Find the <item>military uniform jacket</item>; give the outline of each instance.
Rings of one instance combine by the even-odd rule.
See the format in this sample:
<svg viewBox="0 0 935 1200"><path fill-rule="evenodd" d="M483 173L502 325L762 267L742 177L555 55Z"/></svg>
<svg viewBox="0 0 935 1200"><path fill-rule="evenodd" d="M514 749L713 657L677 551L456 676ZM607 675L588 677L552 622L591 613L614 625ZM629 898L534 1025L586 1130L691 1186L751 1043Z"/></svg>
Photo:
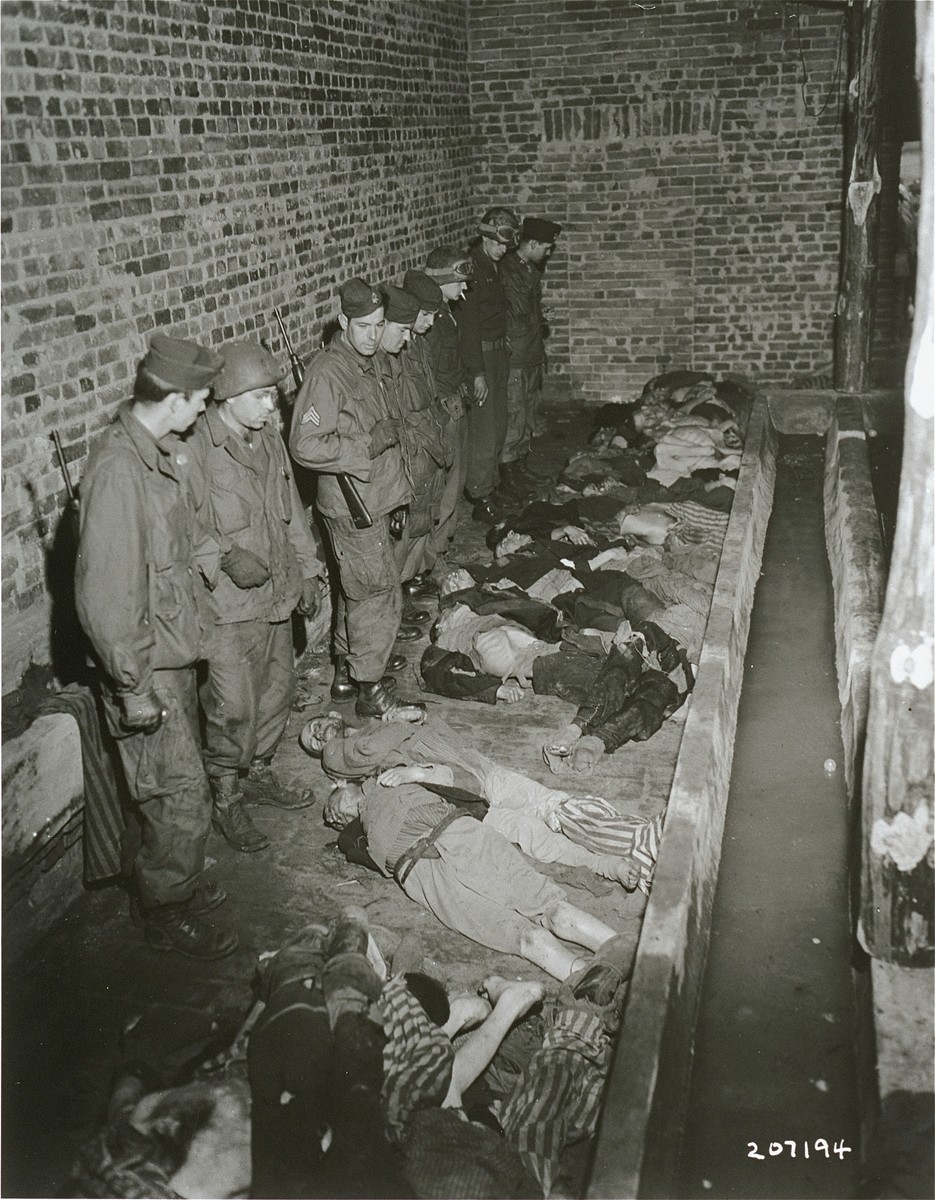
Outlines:
<svg viewBox="0 0 935 1200"><path fill-rule="evenodd" d="M312 359L295 403L289 445L295 461L320 473L316 504L323 516L348 519L349 513L335 475L345 472L357 481L359 493L371 516L385 515L408 501L409 491L399 447L390 447L372 460L370 431L379 420L397 415L389 406L383 373L375 360L359 355L340 335ZM320 424L308 419L313 407Z"/></svg>
<svg viewBox="0 0 935 1200"><path fill-rule="evenodd" d="M534 266L527 263L515 252L509 252L500 263L500 275L508 307L507 334L510 346L510 368L539 366L545 359L541 302L541 272Z"/></svg>
<svg viewBox="0 0 935 1200"><path fill-rule="evenodd" d="M301 598L303 582L324 574L296 487L280 433L274 423L252 433L252 447L224 422L216 405L199 418L190 437L191 479L196 515L217 548L217 566L212 562L204 574L209 584L208 607L216 623L223 624L251 620L279 622L288 618ZM258 587L241 589L220 569L219 558L235 545L251 551L269 568L270 580Z"/></svg>
<svg viewBox="0 0 935 1200"><path fill-rule="evenodd" d="M427 455L438 468L446 465L446 454L435 396L435 384L430 365L419 337L402 350L398 356L386 355L388 372L395 386L395 398L403 432L401 440L405 467L411 483L415 483L412 459L419 455Z"/></svg>
<svg viewBox="0 0 935 1200"><path fill-rule="evenodd" d="M460 388L469 380L462 356L459 330L450 305L447 301L440 311L431 329L422 336L436 383L436 390L439 398L449 397L458 393Z"/></svg>
<svg viewBox="0 0 935 1200"><path fill-rule="evenodd" d="M196 578L200 534L187 490L186 470L189 451L184 441L172 436L158 442L134 416L126 403L93 448L81 483L80 536L75 581L77 613L101 664L118 693L132 699L151 690L154 669L179 669L193 664L202 654L202 633L198 610L200 583Z"/></svg>
<svg viewBox="0 0 935 1200"><path fill-rule="evenodd" d="M460 332L462 357L472 379L484 373L483 342L491 342L507 337L507 303L497 265L484 252L482 244L478 243L471 249L470 256L473 265L474 275L464 298L455 312L455 318Z"/></svg>

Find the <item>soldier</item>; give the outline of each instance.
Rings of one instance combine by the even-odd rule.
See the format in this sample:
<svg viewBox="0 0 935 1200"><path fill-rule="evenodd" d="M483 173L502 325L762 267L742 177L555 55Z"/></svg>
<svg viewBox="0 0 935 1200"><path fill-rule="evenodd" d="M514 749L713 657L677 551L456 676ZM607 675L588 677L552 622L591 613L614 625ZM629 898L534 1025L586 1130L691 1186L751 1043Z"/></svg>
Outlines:
<svg viewBox="0 0 935 1200"><path fill-rule="evenodd" d="M286 727L295 692L295 667L291 616L294 610L310 616L319 611L323 570L294 481L279 429L277 385L284 374L270 353L256 342L239 342L223 347L224 366L213 385L215 404L199 419L191 439L192 473L198 519L216 540L220 557L207 592L210 620L206 637L207 675L199 692L205 717L205 762L214 805L212 823L233 848L247 853L265 848L270 840L252 824L242 800L289 809L302 809L314 803L313 791L284 786L270 763Z"/></svg>
<svg viewBox="0 0 935 1200"><path fill-rule="evenodd" d="M507 391L509 372L509 350L507 342L507 306L498 265L518 240L519 222L509 209L498 207L487 210L479 224L479 236L470 251L473 273L472 283L462 304L455 314L460 331L462 352L472 384L472 405L468 413L468 459L466 494L474 504L473 518L491 524L497 519L494 494L500 481L498 464L506 437L507 421Z"/></svg>
<svg viewBox="0 0 935 1200"><path fill-rule="evenodd" d="M545 362L544 329L541 300L543 266L552 254L561 226L542 218L526 218L523 222L518 248L504 258L500 271L508 308L507 326L510 349L510 368L508 390L508 427L500 468L507 481L519 485L537 481L537 477L530 473L526 462L533 438L545 431L540 412L543 367Z"/></svg>
<svg viewBox="0 0 935 1200"><path fill-rule="evenodd" d="M453 313L453 305L462 300L473 272L471 261L455 246L442 246L430 251L424 273L439 285L444 301L432 327L424 337L436 386L437 400L442 414L447 466L439 507L434 542L436 556L444 555L454 537L457 525L459 501L466 482L468 421L466 417L469 392L468 372L462 356L458 326Z"/></svg>
<svg viewBox="0 0 935 1200"><path fill-rule="evenodd" d="M190 342L155 334L136 374L133 396L93 448L82 482L80 542L76 570L77 611L103 671L103 693L108 726L116 739L139 824L140 845L123 847L132 867L147 942L153 947L200 959L219 959L236 949L239 939L204 919L227 898L222 888L203 877L205 841L211 818L211 804L200 746L194 665L203 652L198 610L200 584L196 579L196 522L187 492L188 449L178 436L190 428L204 408L211 384L224 362L215 352Z"/></svg>
<svg viewBox="0 0 935 1200"><path fill-rule="evenodd" d="M295 461L318 472L317 506L329 536L339 572L334 635L335 667L332 697L340 701L358 692L356 710L360 716L381 716L396 709L384 672L403 668L406 659L392 653L395 640L415 640L421 635L417 629L400 630L402 599L396 555L396 538L405 528L409 491L399 447L399 420L390 413L381 375L373 362L384 328L384 301L381 292L357 277L341 286L340 334L312 360L295 403L289 446ZM373 525L362 529L355 527L336 477L345 472L355 480Z"/></svg>

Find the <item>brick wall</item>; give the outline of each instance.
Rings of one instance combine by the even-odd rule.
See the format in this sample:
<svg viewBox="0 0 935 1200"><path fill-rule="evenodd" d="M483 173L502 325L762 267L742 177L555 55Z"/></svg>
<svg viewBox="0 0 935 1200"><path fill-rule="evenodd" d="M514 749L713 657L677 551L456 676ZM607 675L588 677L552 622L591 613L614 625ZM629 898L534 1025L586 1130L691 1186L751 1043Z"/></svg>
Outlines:
<svg viewBox="0 0 935 1200"><path fill-rule="evenodd" d="M437 240L463 238L470 210L465 9L460 0L368 0L357 3L262 0L115 0L6 2L2 4L3 470L3 689L10 689L31 659L48 662L50 617L55 624L56 532L65 497L49 431L59 429L73 478L79 479L90 441L130 390L133 368L154 328L216 344L234 338L264 337L279 352L270 309L282 305L301 353L313 348L333 310L335 283L353 273L385 279L418 262ZM66 571L57 586L70 589Z"/></svg>
<svg viewBox="0 0 935 1200"><path fill-rule="evenodd" d="M845 71L844 6L716 0L469 0L470 77L479 191L491 200L511 202L523 213L549 216L567 227L546 275L546 299L556 310L550 347L552 365L589 399L631 398L652 374L675 366L746 373L764 383L813 372L831 363L840 228L841 132L838 121Z"/></svg>

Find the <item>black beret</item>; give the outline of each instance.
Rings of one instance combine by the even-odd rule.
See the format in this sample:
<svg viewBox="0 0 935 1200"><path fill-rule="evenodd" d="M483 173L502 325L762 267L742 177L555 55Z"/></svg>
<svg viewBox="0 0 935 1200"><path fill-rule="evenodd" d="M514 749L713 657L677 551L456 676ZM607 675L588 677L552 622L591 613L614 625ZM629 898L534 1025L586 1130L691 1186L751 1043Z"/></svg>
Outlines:
<svg viewBox="0 0 935 1200"><path fill-rule="evenodd" d="M522 227L521 241L533 240L544 243L553 243L561 232L563 227L547 219L533 217L524 219Z"/></svg>
<svg viewBox="0 0 935 1200"><path fill-rule="evenodd" d="M341 311L347 317L352 319L367 316L383 305L383 298L379 290L360 278L355 277L343 284L339 291L341 302Z"/></svg>
<svg viewBox="0 0 935 1200"><path fill-rule="evenodd" d="M421 311L433 314L439 312L444 302L444 298L438 283L422 271L410 270L405 273L403 284L404 290L417 299L419 303Z"/></svg>

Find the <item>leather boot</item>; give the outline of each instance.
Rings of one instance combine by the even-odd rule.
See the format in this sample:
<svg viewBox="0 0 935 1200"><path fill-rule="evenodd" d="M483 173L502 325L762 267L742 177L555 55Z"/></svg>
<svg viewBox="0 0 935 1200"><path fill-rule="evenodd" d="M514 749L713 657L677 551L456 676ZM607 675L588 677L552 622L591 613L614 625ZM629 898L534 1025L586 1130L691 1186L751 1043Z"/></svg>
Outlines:
<svg viewBox="0 0 935 1200"><path fill-rule="evenodd" d="M402 708L415 707L425 708L424 703L403 701L392 697L386 690L381 680L374 682L363 682L359 684L358 697L355 709L356 715L363 717L382 717L395 712Z"/></svg>
<svg viewBox="0 0 935 1200"><path fill-rule="evenodd" d="M402 586L404 597L411 599L424 598L439 595L439 585L428 572L423 572L404 582Z"/></svg>
<svg viewBox="0 0 935 1200"><path fill-rule="evenodd" d="M147 943L153 948L163 951L174 951L192 959L208 961L220 959L234 952L239 944L239 939L235 933L218 929L204 920L203 916L192 915L185 902L177 905L163 905L146 910L144 918L144 930Z"/></svg>
<svg viewBox="0 0 935 1200"><path fill-rule="evenodd" d="M315 803L316 797L311 788L305 789L284 784L273 768L270 760L254 760L242 781L243 798L248 802L260 805L269 805L288 810L297 810L306 808Z"/></svg>
<svg viewBox="0 0 935 1200"><path fill-rule="evenodd" d="M403 624L397 633L396 640L402 642L408 642L418 640L425 635L424 630L417 626L411 625Z"/></svg>
<svg viewBox="0 0 935 1200"><path fill-rule="evenodd" d="M552 479L552 474L548 472L535 470L530 464L528 455L522 459L518 460L516 465L521 478L526 480L531 484L538 487Z"/></svg>
<svg viewBox="0 0 935 1200"><path fill-rule="evenodd" d="M335 658L334 678L331 687L330 693L332 700L339 702L346 701L355 695L356 689L351 679L346 657L342 655Z"/></svg>
<svg viewBox="0 0 935 1200"><path fill-rule="evenodd" d="M232 848L241 852L250 853L264 849L270 845L269 838L255 827L243 806L243 796L239 777L230 774L208 778L213 800L212 827L221 834Z"/></svg>
<svg viewBox="0 0 935 1200"><path fill-rule="evenodd" d="M422 609L418 609L410 602L404 601L402 611L402 623L409 625L423 625L431 620L431 614L426 610Z"/></svg>
<svg viewBox="0 0 935 1200"><path fill-rule="evenodd" d="M393 673L401 671L406 667L408 660L402 654L393 654L388 661L386 667L387 672ZM394 687L397 681L384 675L383 684L388 688L391 683Z"/></svg>
<svg viewBox="0 0 935 1200"><path fill-rule="evenodd" d="M219 907L228 897L226 890L216 881L203 876L192 895L185 903L186 910L189 916L202 917ZM141 903L135 880L128 883L130 917L134 924L143 925L146 918L146 907Z"/></svg>
<svg viewBox="0 0 935 1200"><path fill-rule="evenodd" d="M498 489L504 496L522 498L528 497L532 490L529 481L523 477L519 462L510 462L499 464L500 480Z"/></svg>

